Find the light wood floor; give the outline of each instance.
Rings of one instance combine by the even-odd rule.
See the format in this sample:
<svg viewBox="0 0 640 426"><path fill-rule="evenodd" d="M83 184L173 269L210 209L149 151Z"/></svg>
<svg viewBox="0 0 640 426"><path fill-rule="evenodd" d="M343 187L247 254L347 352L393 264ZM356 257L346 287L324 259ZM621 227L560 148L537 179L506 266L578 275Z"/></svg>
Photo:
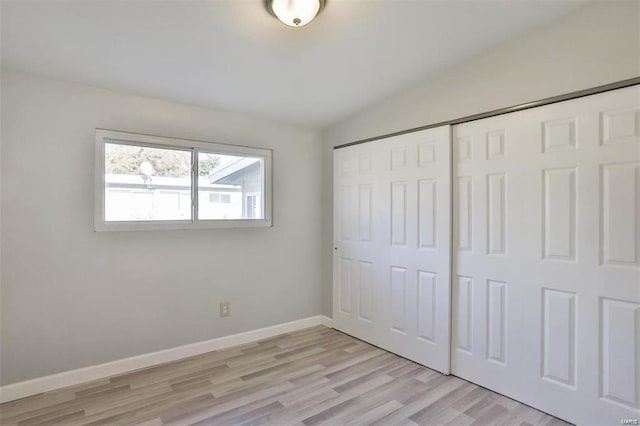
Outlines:
<svg viewBox="0 0 640 426"><path fill-rule="evenodd" d="M2 424L62 424L66 425L131 424L159 425L166 424L280 424L370 424L385 425L440 424L560 425L565 423L553 417L456 377L443 375L329 328L319 326L313 328L225 350L214 352L93 382L46 393L0 405L0 420Z"/></svg>

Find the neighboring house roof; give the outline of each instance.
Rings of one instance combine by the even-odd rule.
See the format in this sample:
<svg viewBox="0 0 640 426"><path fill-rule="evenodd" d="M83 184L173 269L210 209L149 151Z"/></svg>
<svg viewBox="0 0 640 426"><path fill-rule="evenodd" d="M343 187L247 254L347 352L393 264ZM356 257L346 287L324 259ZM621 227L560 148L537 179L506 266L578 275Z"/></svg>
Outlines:
<svg viewBox="0 0 640 426"><path fill-rule="evenodd" d="M211 184L230 184L235 185L242 184L242 180L245 175L256 171L260 164L260 158L251 158L243 157L229 163L214 169L209 173L208 179Z"/></svg>

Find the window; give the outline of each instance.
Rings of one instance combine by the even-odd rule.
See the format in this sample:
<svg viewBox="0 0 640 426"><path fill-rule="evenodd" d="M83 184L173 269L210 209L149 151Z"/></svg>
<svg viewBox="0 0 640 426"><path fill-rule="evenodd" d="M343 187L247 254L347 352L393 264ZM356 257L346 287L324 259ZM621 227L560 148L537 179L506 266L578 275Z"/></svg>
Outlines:
<svg viewBox="0 0 640 426"><path fill-rule="evenodd" d="M248 195L246 198L246 208L245 213L247 218L252 218L256 217L256 215L257 195Z"/></svg>
<svg viewBox="0 0 640 426"><path fill-rule="evenodd" d="M229 194L217 193L210 193L209 196L209 202L211 203L215 203L230 204L231 202L231 195Z"/></svg>
<svg viewBox="0 0 640 426"><path fill-rule="evenodd" d="M95 226L96 231L119 230L210 228L215 227L246 227L271 226L271 150L142 135L97 129L96 134L96 193Z"/></svg>

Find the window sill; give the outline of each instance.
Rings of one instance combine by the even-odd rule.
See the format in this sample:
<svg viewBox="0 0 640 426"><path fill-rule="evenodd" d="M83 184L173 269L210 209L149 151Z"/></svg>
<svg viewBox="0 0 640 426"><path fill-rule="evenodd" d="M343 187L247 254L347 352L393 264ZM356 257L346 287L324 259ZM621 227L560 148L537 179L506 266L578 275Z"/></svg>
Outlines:
<svg viewBox="0 0 640 426"><path fill-rule="evenodd" d="M95 222L95 232L139 231L158 230L186 230L248 228L264 228L273 226L271 220L263 219L242 219L240 220L201 220L196 222L190 221L156 221L134 222Z"/></svg>

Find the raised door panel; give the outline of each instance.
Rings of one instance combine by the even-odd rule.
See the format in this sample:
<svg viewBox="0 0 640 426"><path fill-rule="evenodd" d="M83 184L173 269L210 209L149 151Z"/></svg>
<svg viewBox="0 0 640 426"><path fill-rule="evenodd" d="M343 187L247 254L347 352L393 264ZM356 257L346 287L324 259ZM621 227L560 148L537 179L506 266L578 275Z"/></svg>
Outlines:
<svg viewBox="0 0 640 426"><path fill-rule="evenodd" d="M601 301L601 351L602 355L601 366L601 397L614 404L621 404L631 409L640 410L640 303L628 302L604 298Z"/></svg>

